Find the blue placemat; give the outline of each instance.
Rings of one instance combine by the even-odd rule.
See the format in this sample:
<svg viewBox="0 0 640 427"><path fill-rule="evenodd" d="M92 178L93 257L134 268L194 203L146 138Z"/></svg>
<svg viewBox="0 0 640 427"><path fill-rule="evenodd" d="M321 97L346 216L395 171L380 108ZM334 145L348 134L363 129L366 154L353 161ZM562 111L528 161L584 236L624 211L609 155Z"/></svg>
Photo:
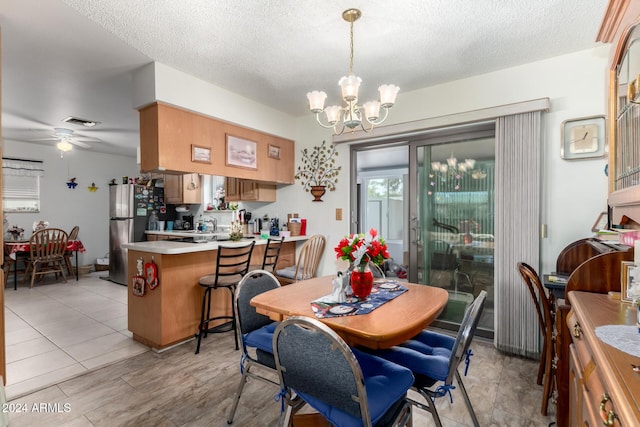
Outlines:
<svg viewBox="0 0 640 427"><path fill-rule="evenodd" d="M325 318L367 314L387 302L409 290L395 281L390 280L382 282L376 283L375 282L371 293L366 299L362 299L352 296L347 296L346 302L336 303L328 303L320 300L315 300L311 302L311 306L314 313L317 318Z"/></svg>

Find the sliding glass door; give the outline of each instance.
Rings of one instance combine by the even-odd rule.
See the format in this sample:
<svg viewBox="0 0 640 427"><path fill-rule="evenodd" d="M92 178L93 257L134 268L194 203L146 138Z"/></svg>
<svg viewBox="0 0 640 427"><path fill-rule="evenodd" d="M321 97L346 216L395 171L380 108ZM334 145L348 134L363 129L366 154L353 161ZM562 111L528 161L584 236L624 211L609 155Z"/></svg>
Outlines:
<svg viewBox="0 0 640 427"><path fill-rule="evenodd" d="M493 332L494 246L494 170L495 160L493 136L479 134L466 136L464 140L456 140L442 144L415 145L416 173L415 205L411 206L412 238L410 247L416 261L410 264L410 277L418 282L446 289L449 293L449 302L439 317L436 326L457 329L466 308L482 290L487 290L488 298L478 332L486 336L491 336Z"/></svg>

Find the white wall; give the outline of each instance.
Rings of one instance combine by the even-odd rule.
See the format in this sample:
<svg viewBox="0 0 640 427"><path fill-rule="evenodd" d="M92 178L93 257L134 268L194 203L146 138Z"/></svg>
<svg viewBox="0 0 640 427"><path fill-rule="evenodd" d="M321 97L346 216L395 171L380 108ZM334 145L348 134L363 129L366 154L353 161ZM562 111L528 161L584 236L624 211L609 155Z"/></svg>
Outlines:
<svg viewBox="0 0 640 427"><path fill-rule="evenodd" d="M546 97L550 98L551 110L545 114L544 132L542 221L548 225L548 238L541 240L541 271L548 272L554 269L556 256L566 244L591 234L590 228L600 212L606 210L607 180L603 172L607 159L568 161L560 159L560 125L563 120L606 113L608 46L598 48L520 66L441 85L406 93L400 92L397 103L390 112L389 125ZM259 215L265 212L286 217L286 213L295 211L308 220L308 234L321 233L329 237L319 274L333 274L335 270L335 257L333 249L341 237L349 232L349 144L340 144L338 164L343 165L337 190L324 194L322 203L312 202L312 197L303 191L299 184L278 189L277 203L253 209ZM317 125L313 116L310 114L297 120L296 145L296 164L299 164L301 148L319 145L323 139L331 141L331 133ZM335 208L342 208L344 218L340 221L335 220ZM366 83L366 71L361 75Z"/></svg>
<svg viewBox="0 0 640 427"><path fill-rule="evenodd" d="M108 211L109 201L108 182L113 178L120 180L122 176L138 176L139 170L135 157L118 156L76 149L64 154L64 158L60 158L60 153L53 144L49 146L22 142L5 141L3 147L3 156L38 160L42 160L45 172L41 182L41 213L6 213L10 225L17 225L25 229L25 235L30 235L34 221L45 220L53 227L61 228L69 232L73 226L78 225L80 229L79 237L86 249L86 253L79 254L79 265L94 264L96 259L105 255L109 249L109 215ZM78 187L72 190L67 188L66 181L75 176ZM93 181L98 188L97 192L89 192L87 188Z"/></svg>

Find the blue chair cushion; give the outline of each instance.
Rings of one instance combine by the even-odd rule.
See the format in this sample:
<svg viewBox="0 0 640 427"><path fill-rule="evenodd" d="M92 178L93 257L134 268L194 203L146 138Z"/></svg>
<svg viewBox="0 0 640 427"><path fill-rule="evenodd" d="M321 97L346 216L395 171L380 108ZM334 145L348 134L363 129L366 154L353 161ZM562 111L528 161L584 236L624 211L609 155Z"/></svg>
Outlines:
<svg viewBox="0 0 640 427"><path fill-rule="evenodd" d="M284 268L276 270L276 275L287 278L292 279L296 278L295 277L296 269L296 265L295 265ZM300 266L300 271L298 272L298 276L296 280L302 280L302 266Z"/></svg>
<svg viewBox="0 0 640 427"><path fill-rule="evenodd" d="M417 375L422 375L435 380L446 381L449 371L451 354L453 346L455 342L455 338L450 336L425 330L413 338L397 346L387 349L374 351L374 354L387 360L391 361L407 368Z"/></svg>
<svg viewBox="0 0 640 427"><path fill-rule="evenodd" d="M414 378L410 370L381 358L353 349L352 350L361 368L365 382L365 386L372 425L376 424L398 401L404 397L413 383ZM342 427L364 426L362 420L333 407L311 396L299 393L303 400L315 409L334 425Z"/></svg>
<svg viewBox="0 0 640 427"><path fill-rule="evenodd" d="M242 338L246 346L260 349L269 353L273 353L273 335L276 328L279 322L273 322L246 334Z"/></svg>

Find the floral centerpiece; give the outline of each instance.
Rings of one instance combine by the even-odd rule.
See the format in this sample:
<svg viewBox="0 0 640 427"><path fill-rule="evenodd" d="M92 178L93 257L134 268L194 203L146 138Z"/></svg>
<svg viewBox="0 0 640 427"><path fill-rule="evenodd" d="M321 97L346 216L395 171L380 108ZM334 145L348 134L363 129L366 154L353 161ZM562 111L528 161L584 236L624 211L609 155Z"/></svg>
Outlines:
<svg viewBox="0 0 640 427"><path fill-rule="evenodd" d="M351 278L351 283L354 295L358 297L365 298L370 294L373 281L373 276L368 266L370 261L381 267L386 259L390 258L385 240L379 236L377 230L371 228L368 234L353 234L340 240L339 244L334 248L337 259L345 260L350 262Z"/></svg>
<svg viewBox="0 0 640 427"><path fill-rule="evenodd" d="M11 227L6 231L11 235L12 240L17 240L23 235L24 229L15 225Z"/></svg>

